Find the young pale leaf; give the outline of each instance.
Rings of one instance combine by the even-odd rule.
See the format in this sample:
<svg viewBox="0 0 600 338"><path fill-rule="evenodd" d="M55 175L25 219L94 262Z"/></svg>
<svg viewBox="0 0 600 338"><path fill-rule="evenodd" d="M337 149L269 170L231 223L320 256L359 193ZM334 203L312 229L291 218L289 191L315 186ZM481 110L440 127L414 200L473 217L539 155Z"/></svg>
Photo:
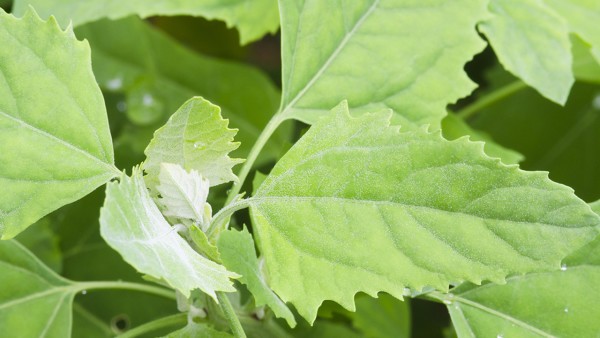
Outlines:
<svg viewBox="0 0 600 338"><path fill-rule="evenodd" d="M221 0L185 0L181 1L109 0L88 0L84 2L77 0L15 0L13 12L18 14L23 13L29 5L33 6L43 17L56 16L61 23L65 25L71 23L76 26L103 18L117 19L132 15L138 15L142 18L159 15L188 15L201 16L210 20L216 19L225 21L228 27L237 27L240 32L240 42L244 44L258 39L267 33L275 33L279 25L278 7L276 0L234 0L225 2Z"/></svg>
<svg viewBox="0 0 600 338"><path fill-rule="evenodd" d="M248 231L245 229L241 231L230 230L222 233L219 238L218 243L219 252L224 265L229 269L241 275L239 280L246 285L254 297L256 306L268 305L273 311L277 317L286 319L291 328L295 326L296 322L293 314L281 299L272 291L260 270L260 264L256 254L252 237Z"/></svg>
<svg viewBox="0 0 600 338"><path fill-rule="evenodd" d="M0 265L2 269L0 276L0 325L3 333L17 333L22 337L70 337L71 333L72 312L72 301L77 290L70 281L63 279L45 266L34 256L16 241L0 241Z"/></svg>
<svg viewBox="0 0 600 338"><path fill-rule="evenodd" d="M600 324L597 319L600 318L600 291L597 286L600 281L600 236L597 239L567 257L559 271L530 274L508 278L506 285L487 284L483 286L463 285L454 290L445 300L459 337L559 337L595 337L600 331Z"/></svg>
<svg viewBox="0 0 600 338"><path fill-rule="evenodd" d="M284 301L292 303L305 318L313 322L318 307L324 299L333 300L350 309L354 309L353 296L359 290L372 295L382 291L401 299L404 286L419 290L428 285L447 290L448 283L466 280L478 283L485 279L500 283L510 274L559 268L562 257L595 237L600 218L567 187L551 182L546 173L521 171L517 166L508 166L483 154L483 145L464 138L447 142L439 134L418 130L399 133L399 127L389 126L390 113L369 114L356 118L350 117L345 106L341 104L333 114L314 125L278 163L249 202L258 242L265 261L271 287Z"/></svg>
<svg viewBox="0 0 600 338"><path fill-rule="evenodd" d="M353 110L364 112L390 108L399 113L394 118L406 127L430 124L436 129L445 114L445 106L470 93L475 87L463 70L464 64L485 47L474 26L486 16L486 1L453 1L437 0L424 2L419 0L375 0L334 2L317 0L281 1L283 77L283 90L282 105L284 115L313 124L318 117L324 115L342 100L347 98Z"/></svg>
<svg viewBox="0 0 600 338"><path fill-rule="evenodd" d="M27 12L23 18L19 19L0 10L0 98L0 182L3 191L0 197L0 237L4 239L11 238L45 215L64 205L79 199L119 173L113 165L113 151L103 98L91 70L89 45L76 39L71 30L61 31L54 19L42 22L33 11Z"/></svg>
<svg viewBox="0 0 600 338"><path fill-rule="evenodd" d="M159 201L163 204L165 209L162 213L166 216L189 220L198 224L204 224L204 212L209 190L209 181L201 176L196 170L191 170L189 173L178 164L162 163L160 165L159 181L160 183L156 188L161 195Z"/></svg>
<svg viewBox="0 0 600 338"><path fill-rule="evenodd" d="M100 215L101 234L110 246L121 254L125 260L140 272L165 281L188 298L193 289L198 288L216 300L215 291L231 292L235 290L229 278L237 278L236 274L227 271L224 267L209 260L196 253L188 244L166 221L149 195L140 171L136 167L131 178L123 175L120 183L114 182L107 186L106 199Z"/></svg>
<svg viewBox="0 0 600 338"><path fill-rule="evenodd" d="M235 138L242 143L236 151L240 156L245 156L255 142L262 130L278 107L280 96L277 89L265 74L248 65L204 56L184 47L181 43L136 17L130 17L116 21L104 20L83 26L76 29L77 36L87 39L91 44L93 70L101 87L107 91L123 93L129 102L136 99L131 96L139 97L140 86L147 90L140 98L151 97L153 103L159 104L164 108L159 121L164 122L187 100L193 96L201 96L218 105L222 110L223 116L230 120L230 125L240 129ZM265 161L281 156L292 130L283 124L264 148L258 160ZM143 151L157 127L149 126L141 131L124 133L118 143Z"/></svg>
<svg viewBox="0 0 600 338"><path fill-rule="evenodd" d="M547 98L561 104L565 103L574 80L571 68L572 60L568 25L559 15L545 5L542 0L491 0L490 9L493 14L492 18L480 24L479 29L486 36L503 66L509 71L536 89Z"/></svg>
<svg viewBox="0 0 600 338"><path fill-rule="evenodd" d="M453 114L448 114L442 121L442 131L445 138L449 140L453 140L466 135L469 135L472 141L484 141L485 143L484 149L486 154L492 157L496 157L501 159L504 164L517 164L523 160L524 156L516 151L504 147L496 142L488 135L483 132L478 131L472 128L462 119Z"/></svg>
<svg viewBox="0 0 600 338"><path fill-rule="evenodd" d="M600 25L597 24L600 20L600 2L595 0L543 0L547 5L551 7L564 18L567 20L572 32L578 34L581 38L592 46L591 52L600 64Z"/></svg>
<svg viewBox="0 0 600 338"><path fill-rule="evenodd" d="M232 142L237 130L228 129L228 120L222 119L219 107L200 97L196 97L187 101L171 117L166 124L155 132L154 137L148 146L145 152L147 159L144 163L144 170L148 173L147 182L151 188L157 184L161 163L172 163L177 164L188 170L196 170L205 178L209 180L211 186L237 180L231 168L244 160L231 158L227 155L239 146L239 143Z"/></svg>

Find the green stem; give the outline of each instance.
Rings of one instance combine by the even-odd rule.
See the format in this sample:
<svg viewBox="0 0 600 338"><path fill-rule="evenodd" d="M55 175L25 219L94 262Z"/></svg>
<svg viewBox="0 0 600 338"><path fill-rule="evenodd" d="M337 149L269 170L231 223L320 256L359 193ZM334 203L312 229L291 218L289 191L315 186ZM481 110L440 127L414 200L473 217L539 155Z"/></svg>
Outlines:
<svg viewBox="0 0 600 338"><path fill-rule="evenodd" d="M252 148L238 175L238 181L235 182L228 194L228 197L225 203L227 205L238 195L255 161L269 139L282 122L287 119L282 113L278 113L272 117L272 118L262 131Z"/></svg>
<svg viewBox="0 0 600 338"><path fill-rule="evenodd" d="M152 294L170 299L176 300L176 296L174 291L165 288L148 285L139 283L135 283L118 281L95 281L91 282L78 282L77 284L73 285L80 291L95 289L112 289L131 290L143 292L150 294Z"/></svg>
<svg viewBox="0 0 600 338"><path fill-rule="evenodd" d="M145 323L130 330L122 334L117 336L117 338L131 338L141 336L154 331L164 328L185 325L187 322L187 313L180 313L174 315L168 316L149 322Z"/></svg>
<svg viewBox="0 0 600 338"><path fill-rule="evenodd" d="M227 296L224 292L217 292L216 295L225 316L228 322L233 334L235 338L247 338L241 324Z"/></svg>
<svg viewBox="0 0 600 338"><path fill-rule="evenodd" d="M209 239L213 237L213 236L226 228L228 222L227 221L232 214L237 211L249 207L250 203L248 202L252 199L244 199L239 201L229 204L224 207L215 215L210 224L206 232L206 234Z"/></svg>
<svg viewBox="0 0 600 338"><path fill-rule="evenodd" d="M528 87L523 81L517 80L503 87L476 101L472 104L457 112L456 115L461 118L465 120L469 118L483 109L519 91Z"/></svg>

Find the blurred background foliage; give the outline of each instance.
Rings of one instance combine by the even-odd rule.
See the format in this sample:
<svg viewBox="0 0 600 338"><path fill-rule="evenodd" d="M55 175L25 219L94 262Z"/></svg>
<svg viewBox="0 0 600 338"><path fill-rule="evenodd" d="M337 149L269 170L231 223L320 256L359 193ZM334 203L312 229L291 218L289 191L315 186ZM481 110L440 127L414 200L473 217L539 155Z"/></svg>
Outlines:
<svg viewBox="0 0 600 338"><path fill-rule="evenodd" d="M98 21L76 29L76 37L88 39L91 45L94 72L105 97L115 148L117 166L125 170L144 160L143 151L154 133L184 101L195 95L203 96L222 107L223 114L239 132L237 139L243 144L234 155L243 158L279 104L281 68L279 35L269 35L249 45L240 46L238 33L221 22L194 17L155 17L145 20L131 17L116 21ZM489 155L502 158L505 163L519 163L523 169L549 171L550 178L573 188L578 196L588 202L600 199L600 180L596 179L600 166L600 68L590 59L587 46L573 37L576 82L564 107L547 100L502 69L489 47L464 68L479 87L471 96L449 107L450 114L443 122L443 134L451 140L468 134L473 139L487 142L486 151ZM76 280L111 280L142 281L142 277L102 240L99 234L98 216L105 192L102 187L82 200L62 208L41 220L17 238L50 267L68 278ZM294 330L281 331L286 325L267 316L262 321L256 318L245 323L256 336L288 334L297 337L455 337L444 305L415 299L403 303L385 294L376 299L359 293L356 313L350 312L333 303L325 302L314 326L302 323ZM121 291L100 291L77 296L74 311L73 337L109 337L156 318L177 313L176 304L155 296ZM271 140L258 162L260 171L267 172L274 163L306 129L305 125L287 123ZM11 0L0 0L0 6L10 12ZM218 187L211 194L222 195L227 187ZM242 212L235 224L248 223ZM165 332L154 332L153 336L176 329L166 328ZM212 205L223 203L213 198Z"/></svg>

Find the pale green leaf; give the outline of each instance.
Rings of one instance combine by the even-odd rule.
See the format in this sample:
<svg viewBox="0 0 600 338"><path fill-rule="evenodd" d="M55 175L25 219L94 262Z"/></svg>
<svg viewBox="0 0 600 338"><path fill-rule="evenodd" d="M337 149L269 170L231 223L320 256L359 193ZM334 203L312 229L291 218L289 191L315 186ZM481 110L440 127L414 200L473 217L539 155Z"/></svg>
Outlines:
<svg viewBox="0 0 600 338"><path fill-rule="evenodd" d="M197 247L197 251L213 261L221 263L221 259L219 251L217 247L209 241L205 233L196 226L190 226L189 230L189 236L193 244Z"/></svg>
<svg viewBox="0 0 600 338"><path fill-rule="evenodd" d="M166 124L155 132L154 137L145 151L147 158L143 166L148 175L149 186L153 187L156 183L160 170L160 163L172 163L180 165L187 170L196 170L205 178L209 180L211 186L238 180L232 171L232 167L243 161L239 159L232 159L227 155L240 145L232 140L238 130L228 129L228 120L222 119L219 107L200 97L196 97L189 100L168 120Z"/></svg>
<svg viewBox="0 0 600 338"><path fill-rule="evenodd" d="M163 123L187 100L193 96L201 96L221 107L223 116L229 119L232 126L240 129L235 138L242 143L236 154L243 157L247 154L262 130L276 110L280 99L278 90L265 74L250 66L200 55L184 47L174 39L152 27L138 18L131 17L126 19L115 21L105 20L83 26L76 30L77 36L88 39L92 48L92 64L100 86L106 91L124 93L129 108L136 99L142 99L147 95L151 95L154 105L150 107L141 105L147 109L142 114L155 116L155 106L159 105L163 107L162 114L158 123ZM148 145L157 124L141 129L132 126L115 141L120 144L131 147L140 152ZM280 156L288 141L291 129L282 125L267 144L259 158L261 162ZM122 109L126 102L120 102L116 107ZM144 116L144 120L152 119L152 116Z"/></svg>
<svg viewBox="0 0 600 338"><path fill-rule="evenodd" d="M591 53L590 45L584 42L578 36L572 36L571 43L572 41L573 67L574 76L579 80L595 83L600 83L600 61L596 61Z"/></svg>
<svg viewBox="0 0 600 338"><path fill-rule="evenodd" d="M290 327L294 327L296 323L294 316L286 305L271 289L261 271L259 260L256 255L253 238L245 227L241 232L233 230L223 232L220 236L218 242L218 247L223 263L228 269L242 275L239 280L246 285L254 297L256 306L261 306L265 305L269 306L277 317L286 319Z"/></svg>
<svg viewBox="0 0 600 338"><path fill-rule="evenodd" d="M155 278L163 280L189 298L191 291L198 288L216 300L215 291L231 292L235 290L230 279L238 275L227 271L224 267L209 260L194 251L188 244L166 221L150 197L139 169L135 168L131 178L123 175L119 183L115 182L108 184L105 203L100 213L101 234L111 247L120 253L127 262L133 266L140 272Z"/></svg>
<svg viewBox="0 0 600 338"><path fill-rule="evenodd" d="M209 190L209 181L203 177L195 170L191 170L189 173L178 164L166 163L161 163L160 166L159 180L160 184L156 188L161 196L158 200L164 207L163 215L192 221L200 225L211 220L205 220L204 213Z"/></svg>
<svg viewBox="0 0 600 338"><path fill-rule="evenodd" d="M566 102L571 87L574 82L574 77L571 69L572 59L568 25L561 17L552 10L546 7L542 0L492 0L489 7L493 16L479 25L479 29L486 36L503 66L509 71L537 90L547 98L561 104Z"/></svg>
<svg viewBox="0 0 600 338"><path fill-rule="evenodd" d="M292 303L306 319L314 320L318 306L328 298L349 309L354 309L353 295L360 291L373 295L382 291L401 299L404 286L419 290L428 285L445 290L450 282L490 280L502 284L506 275L559 268L562 257L595 237L600 219L586 204L575 196L570 188L551 182L546 173L521 171L517 166L507 166L484 155L481 143L473 143L464 138L447 142L439 134L416 130L399 133L399 127L389 127L389 114L380 113L351 118L342 104L331 116L314 125L278 163L254 196L249 200L255 233L265 262L270 285L283 301Z"/></svg>
<svg viewBox="0 0 600 338"><path fill-rule="evenodd" d="M487 15L485 1L456 1L434 0L425 2L418 0L380 0L335 2L315 0L281 1L283 77L283 91L282 104L284 116L291 117L310 123L314 122L342 100L347 99L353 111L365 112L390 108L399 114L394 118L406 127L429 124L436 130L445 114L445 106L469 94L475 87L463 70L464 64L485 47L474 26Z"/></svg>
<svg viewBox="0 0 600 338"><path fill-rule="evenodd" d="M79 0L15 0L13 11L18 14L26 10L28 5L33 6L43 18L52 15L57 17L59 22L64 25L71 23L76 26L103 18L117 19L132 15L138 15L142 18L159 15L190 15L225 21L228 27L237 27L240 32L240 42L244 44L258 39L267 33L275 33L279 25L278 7L276 0L181 0L177 1L167 0L159 1L129 0L125 1L117 0L87 0L83 2Z"/></svg>
<svg viewBox="0 0 600 338"><path fill-rule="evenodd" d="M590 203L590 207L591 207L593 211L600 215L600 200Z"/></svg>
<svg viewBox="0 0 600 338"><path fill-rule="evenodd" d="M71 333L72 311L72 301L77 290L71 282L62 278L49 269L16 241L0 241L0 267L2 271L0 275L0 325L4 333L17 333L21 337L69 337Z"/></svg>
<svg viewBox="0 0 600 338"><path fill-rule="evenodd" d="M459 337L595 337L600 331L600 324L597 319L600 318L600 291L597 286L600 280L600 241L595 240L577 253L568 257L559 271L528 274L524 276L508 277L506 285L487 284L483 286L463 285L444 298L446 302Z"/></svg>
<svg viewBox="0 0 600 338"><path fill-rule="evenodd" d="M581 38L592 46L591 52L600 64L600 25L597 24L600 22L600 2L596 0L543 0L547 5L552 8L568 22L572 32L578 34Z"/></svg>
<svg viewBox="0 0 600 338"><path fill-rule="evenodd" d="M523 155L513 150L504 147L497 143L488 135L472 128L462 119L453 114L448 114L442 121L442 131L445 138L449 140L453 140L466 135L469 135L472 141L481 141L485 142L484 151L490 156L499 158L506 164L517 164L524 159Z"/></svg>
<svg viewBox="0 0 600 338"><path fill-rule="evenodd" d="M192 322L182 329L178 330L167 335L165 338L194 338L198 337L207 338L229 338L233 337L228 332L219 331L204 323L194 323Z"/></svg>
<svg viewBox="0 0 600 338"><path fill-rule="evenodd" d="M3 192L0 198L0 235L2 239L11 238L45 215L64 205L79 199L107 181L118 173L113 164L113 151L103 98L92 73L90 63L90 51L87 43L76 40L71 30L61 31L53 18L46 22L40 20L31 10L21 20L0 10L0 97L0 184Z"/></svg>

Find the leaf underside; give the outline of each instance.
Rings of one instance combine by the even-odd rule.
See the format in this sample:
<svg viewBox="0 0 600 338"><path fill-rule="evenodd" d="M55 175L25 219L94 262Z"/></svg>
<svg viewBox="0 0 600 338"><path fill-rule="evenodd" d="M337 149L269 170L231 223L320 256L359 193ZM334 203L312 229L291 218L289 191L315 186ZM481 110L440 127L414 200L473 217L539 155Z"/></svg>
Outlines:
<svg viewBox="0 0 600 338"><path fill-rule="evenodd" d="M450 282L470 281L478 284L485 279L502 284L507 275L559 268L561 259L574 249L591 240L597 232L598 216L567 187L551 182L545 173L520 171L517 166L507 166L483 154L482 144L471 142L464 138L449 142L441 138L439 134L417 130L399 133L397 127L389 127L389 114L381 113L352 118L341 104L331 116L314 125L278 163L251 200L251 213L261 251L265 260L270 285L283 301L292 303L305 318L312 322L322 300L331 299L352 310L354 293L361 291L374 296L381 290L401 299L404 286L419 290L428 285L446 291Z"/></svg>
<svg viewBox="0 0 600 338"><path fill-rule="evenodd" d="M140 272L165 281L187 297L193 289L198 288L216 300L215 291L231 292L235 290L230 279L238 276L228 271L222 266L207 259L194 251L189 245L167 222L151 198L148 192L139 169L134 169L133 177L122 176L119 183L115 182L108 184L105 203L100 214L101 235L111 247L121 254L125 260Z"/></svg>
<svg viewBox="0 0 600 338"><path fill-rule="evenodd" d="M23 18L18 19L0 10L0 151L0 182L3 192L0 196L0 236L4 239L13 237L43 216L86 195L119 173L113 165L112 143L103 98L91 70L89 45L76 39L71 30L62 31L53 19L41 21L33 11L27 12Z"/></svg>
<svg viewBox="0 0 600 338"><path fill-rule="evenodd" d="M485 1L453 1L437 0L424 2L420 0L382 0L333 2L316 0L281 1L283 94L282 105L284 115L309 123L313 123L341 101L347 99L353 111L365 112L391 108L397 113L393 118L406 128L429 124L436 130L445 114L445 106L468 94L476 87L463 70L464 64L486 46L475 31L475 25L487 15ZM440 29L441 21L445 26Z"/></svg>
<svg viewBox="0 0 600 338"><path fill-rule="evenodd" d="M123 1L119 0L88 0L84 2L77 0L15 0L13 12L17 14L24 13L29 5L34 7L42 17L56 16L61 24L65 25L71 22L74 26L104 18L117 19L132 15L138 15L143 18L158 15L185 15L202 16L209 20L216 19L225 21L228 27L237 27L240 32L240 42L244 44L258 39L267 33L275 33L279 25L278 5L276 0L254 0L250 1L242 0L204 0L156 1L134 0Z"/></svg>

